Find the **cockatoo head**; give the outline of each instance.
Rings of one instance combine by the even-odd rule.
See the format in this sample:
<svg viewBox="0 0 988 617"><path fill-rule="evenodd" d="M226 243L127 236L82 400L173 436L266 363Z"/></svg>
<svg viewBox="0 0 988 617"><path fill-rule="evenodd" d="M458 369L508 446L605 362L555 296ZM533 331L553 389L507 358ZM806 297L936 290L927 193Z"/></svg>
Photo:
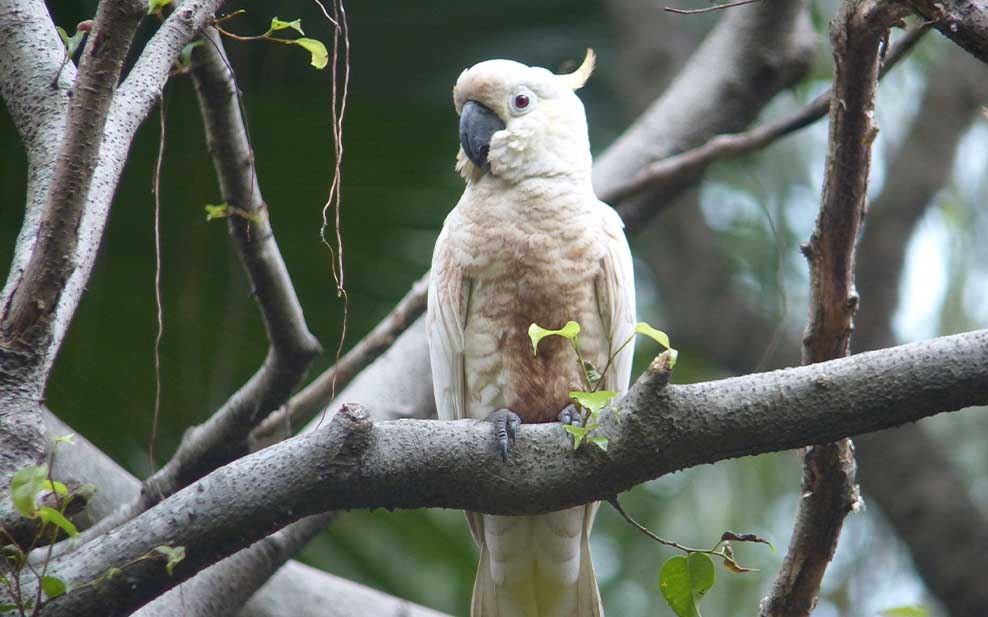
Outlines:
<svg viewBox="0 0 988 617"><path fill-rule="evenodd" d="M531 178L568 176L589 177L592 161L590 153L585 110L575 91L584 85L595 67L595 54L588 49L584 61L574 73L558 75L540 67L531 67L509 60L488 60L465 70L458 79L453 91L455 108L460 117L459 133L461 146L457 159L457 169L467 182L478 180L487 173L513 183Z"/></svg>

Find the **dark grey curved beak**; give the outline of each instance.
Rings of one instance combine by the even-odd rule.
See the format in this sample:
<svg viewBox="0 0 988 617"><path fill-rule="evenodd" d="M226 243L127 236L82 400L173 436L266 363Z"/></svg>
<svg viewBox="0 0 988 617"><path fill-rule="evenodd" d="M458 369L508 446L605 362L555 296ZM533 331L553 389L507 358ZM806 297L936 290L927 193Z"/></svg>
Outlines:
<svg viewBox="0 0 988 617"><path fill-rule="evenodd" d="M494 133L505 128L504 122L489 108L475 101L467 101L462 108L459 126L460 143L467 157L478 167L486 169L488 165L488 156L491 138Z"/></svg>

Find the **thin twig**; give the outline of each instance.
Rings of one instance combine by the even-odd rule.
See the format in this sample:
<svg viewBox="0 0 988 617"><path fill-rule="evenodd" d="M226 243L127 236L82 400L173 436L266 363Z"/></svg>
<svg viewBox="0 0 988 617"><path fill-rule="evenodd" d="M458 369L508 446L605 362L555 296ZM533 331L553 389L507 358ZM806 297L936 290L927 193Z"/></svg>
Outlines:
<svg viewBox="0 0 988 617"><path fill-rule="evenodd" d="M673 541L662 538L638 522L626 512L619 502L616 496L608 500L608 503L623 516L626 521L646 536L658 543L688 553L697 552L710 554L723 555L715 550L690 548Z"/></svg>
<svg viewBox="0 0 988 617"><path fill-rule="evenodd" d="M337 386L347 384L362 370L389 348L394 341L425 311L429 273L425 274L378 325L335 363L289 400L283 407L266 418L251 434L251 449L256 450L291 436L293 426L300 426L325 409L334 400Z"/></svg>
<svg viewBox="0 0 988 617"><path fill-rule="evenodd" d="M349 299L345 287L344 261L341 222L342 188L342 162L344 153L343 140L343 124L346 108L350 74L350 49L348 25L343 0L332 0L333 15L331 18L320 0L315 0L328 20L334 25L332 64L331 114L335 147L334 173L328 197L322 211L322 225L320 229L320 240L330 251L332 261L331 270L337 289L337 294L343 301L343 311L341 331L336 351L335 361L338 365L345 344L349 313ZM327 241L325 233L328 225L328 209L334 208L336 249ZM341 36L342 40L344 73L340 95L338 98L338 67ZM335 372L331 387L331 398L335 398L336 386Z"/></svg>
<svg viewBox="0 0 988 617"><path fill-rule="evenodd" d="M673 13L689 15L706 13L735 7L749 4L759 1L757 0L738 0L740 1L724 4L716 5L700 9L681 9L670 7L664 7L665 11Z"/></svg>

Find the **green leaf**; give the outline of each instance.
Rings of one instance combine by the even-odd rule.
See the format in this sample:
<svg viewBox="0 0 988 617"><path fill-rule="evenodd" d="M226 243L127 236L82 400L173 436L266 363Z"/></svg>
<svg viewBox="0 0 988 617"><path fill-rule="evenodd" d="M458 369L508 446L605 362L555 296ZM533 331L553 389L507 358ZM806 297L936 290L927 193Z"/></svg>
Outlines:
<svg viewBox="0 0 988 617"><path fill-rule="evenodd" d="M173 568L184 559L186 554L184 546L173 547L165 545L161 545L154 548L153 550L166 557L166 570L170 577L173 573Z"/></svg>
<svg viewBox="0 0 988 617"><path fill-rule="evenodd" d="M230 209L227 203L220 204L205 204L206 218L207 222L216 219L225 218L230 216Z"/></svg>
<svg viewBox="0 0 988 617"><path fill-rule="evenodd" d="M75 445L75 433L69 433L55 438L53 443L64 443L68 445Z"/></svg>
<svg viewBox="0 0 988 617"><path fill-rule="evenodd" d="M927 607L919 605L914 606L903 606L886 609L881 612L882 617L927 617L929 613Z"/></svg>
<svg viewBox="0 0 988 617"><path fill-rule="evenodd" d="M651 338L667 349L671 349L669 338L667 334L659 330L657 330L645 322L640 322L635 325L634 332L637 334L642 334Z"/></svg>
<svg viewBox="0 0 988 617"><path fill-rule="evenodd" d="M112 580L114 576L121 574L122 570L116 567L109 567L103 577L108 581Z"/></svg>
<svg viewBox="0 0 988 617"><path fill-rule="evenodd" d="M179 64L182 66L187 67L191 66L191 56L194 49L204 44L203 40L196 40L185 45L182 49L179 55Z"/></svg>
<svg viewBox="0 0 988 617"><path fill-rule="evenodd" d="M43 490L56 493L61 496L65 496L68 495L68 490L65 484L57 481L49 481L46 479L43 485Z"/></svg>
<svg viewBox="0 0 988 617"><path fill-rule="evenodd" d="M569 392L569 396L589 411L595 419L606 404L618 394L612 391L602 390L601 391L591 392L577 391Z"/></svg>
<svg viewBox="0 0 988 617"><path fill-rule="evenodd" d="M591 442L598 446L602 450L606 452L609 444L609 440L606 437L598 436L588 438L590 442Z"/></svg>
<svg viewBox="0 0 988 617"><path fill-rule="evenodd" d="M322 69L327 66L329 58L327 50L323 43L314 39L302 37L303 38L294 39L291 43L301 46L310 52L311 56L311 65L318 69Z"/></svg>
<svg viewBox="0 0 988 617"><path fill-rule="evenodd" d="M674 367L678 358L678 351L670 346L669 338L667 334L654 328L645 322L638 322L633 330L637 334L642 334L651 338L669 350L669 369Z"/></svg>
<svg viewBox="0 0 988 617"><path fill-rule="evenodd" d="M63 530L70 536L77 536L78 532L74 524L70 521L60 512L50 507L41 507L38 513L41 519L46 523L50 523L54 524Z"/></svg>
<svg viewBox="0 0 988 617"><path fill-rule="evenodd" d="M659 582L661 593L675 613L680 617L700 617L699 606L701 599L713 585L715 580L715 570L713 562L708 555L701 553L691 553L687 556L675 556L666 561L661 570Z"/></svg>
<svg viewBox="0 0 988 617"><path fill-rule="evenodd" d="M42 578L41 586L46 596L50 599L55 598L67 592L66 583L57 577L45 575Z"/></svg>
<svg viewBox="0 0 988 617"><path fill-rule="evenodd" d="M563 426L565 430L574 436L574 449L578 448L585 437L589 429L587 427L568 425L568 424Z"/></svg>
<svg viewBox="0 0 988 617"><path fill-rule="evenodd" d="M581 330L580 325L574 321L568 321L561 329L555 330L546 329L534 323L529 326L528 333L533 345L533 354L537 354L537 348L540 341L547 336L561 336L571 340L575 338Z"/></svg>
<svg viewBox="0 0 988 617"><path fill-rule="evenodd" d="M172 0L149 0L149 4L148 15L155 14L153 13L159 12L166 6L171 3Z"/></svg>
<svg viewBox="0 0 988 617"><path fill-rule="evenodd" d="M75 493L75 495L84 499L89 500L95 496L99 489L95 484L91 483L84 483L79 486Z"/></svg>
<svg viewBox="0 0 988 617"><path fill-rule="evenodd" d="M48 473L48 467L46 463L38 466L28 467L20 470L13 476L11 487L11 497L16 509L25 517L32 518L35 513L35 500L37 496L44 488Z"/></svg>
<svg viewBox="0 0 988 617"><path fill-rule="evenodd" d="M78 30L70 37L63 28L56 26L59 35L66 49L66 52L69 57L72 57L78 49L86 33L84 30Z"/></svg>
<svg viewBox="0 0 988 617"><path fill-rule="evenodd" d="M296 19L292 21L283 21L276 17L272 18L272 19L269 32L272 32L290 28L296 31L300 34L305 35L301 27L301 19Z"/></svg>

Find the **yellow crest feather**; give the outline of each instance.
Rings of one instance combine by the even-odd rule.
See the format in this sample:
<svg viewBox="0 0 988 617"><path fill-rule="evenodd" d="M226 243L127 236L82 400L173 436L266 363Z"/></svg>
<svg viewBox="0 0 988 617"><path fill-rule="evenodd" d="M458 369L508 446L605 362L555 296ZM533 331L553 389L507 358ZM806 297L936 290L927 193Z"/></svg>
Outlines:
<svg viewBox="0 0 988 617"><path fill-rule="evenodd" d="M584 86L594 70L596 65L596 55L592 49L588 48L584 59L582 63L574 72L560 76L571 89L575 91Z"/></svg>

